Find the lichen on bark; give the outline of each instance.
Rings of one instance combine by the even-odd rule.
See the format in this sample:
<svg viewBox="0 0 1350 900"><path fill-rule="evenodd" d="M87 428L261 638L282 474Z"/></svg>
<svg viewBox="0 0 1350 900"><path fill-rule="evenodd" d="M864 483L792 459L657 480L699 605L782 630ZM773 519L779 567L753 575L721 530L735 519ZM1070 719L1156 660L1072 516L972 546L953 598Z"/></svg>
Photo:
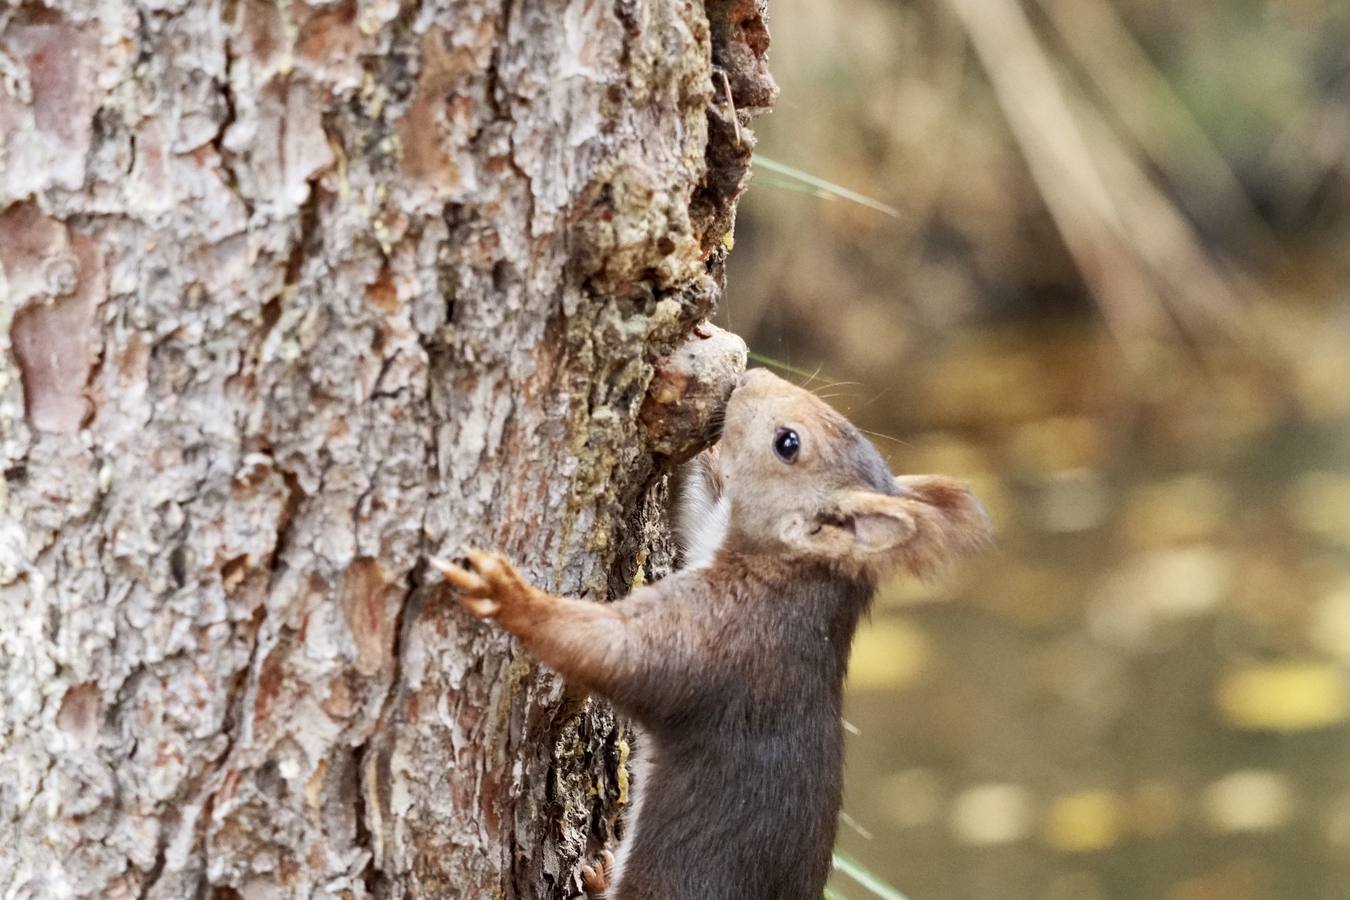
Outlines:
<svg viewBox="0 0 1350 900"><path fill-rule="evenodd" d="M0 614L0 771L0 895L22 897L564 897L572 891L575 858L611 830L623 788L621 728L601 702L573 695L500 636L463 620L426 575L424 557L476 544L498 547L548 589L605 600L670 565L661 515L664 463L695 448L652 439L649 382L720 296L725 245L750 155L749 110L769 103L760 10L752 4L317 0L150 0L94 5L67 0L0 9Z"/></svg>

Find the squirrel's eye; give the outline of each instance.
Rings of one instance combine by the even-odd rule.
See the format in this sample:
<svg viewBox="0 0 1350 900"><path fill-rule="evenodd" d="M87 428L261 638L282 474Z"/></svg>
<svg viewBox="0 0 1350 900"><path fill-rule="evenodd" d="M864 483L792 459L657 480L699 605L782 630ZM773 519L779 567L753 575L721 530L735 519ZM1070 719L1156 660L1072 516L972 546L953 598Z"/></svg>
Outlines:
<svg viewBox="0 0 1350 900"><path fill-rule="evenodd" d="M788 428L779 428L776 432L773 444L774 450L777 456L786 463L793 463L797 458L800 448L800 439L798 434L795 430Z"/></svg>

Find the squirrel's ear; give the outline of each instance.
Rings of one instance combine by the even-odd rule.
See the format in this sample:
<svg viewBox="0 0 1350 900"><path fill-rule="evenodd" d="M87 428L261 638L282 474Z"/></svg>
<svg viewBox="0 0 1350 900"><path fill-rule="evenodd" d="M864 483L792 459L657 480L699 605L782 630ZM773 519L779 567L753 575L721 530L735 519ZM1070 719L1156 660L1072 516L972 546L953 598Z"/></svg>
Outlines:
<svg viewBox="0 0 1350 900"><path fill-rule="evenodd" d="M916 524L902 498L868 491L849 491L835 497L829 508L811 518L794 518L785 529L784 538L790 545L811 555L843 559L862 559L889 552L911 540L915 536Z"/></svg>
<svg viewBox="0 0 1350 900"><path fill-rule="evenodd" d="M989 540L989 521L981 505L964 483L940 476L907 476L896 479L897 495L888 495L867 491L851 491L836 497L831 507L810 520L793 520L784 532L784 540L804 552L856 564L875 578L901 567L919 575L925 574L956 556L979 547Z"/></svg>

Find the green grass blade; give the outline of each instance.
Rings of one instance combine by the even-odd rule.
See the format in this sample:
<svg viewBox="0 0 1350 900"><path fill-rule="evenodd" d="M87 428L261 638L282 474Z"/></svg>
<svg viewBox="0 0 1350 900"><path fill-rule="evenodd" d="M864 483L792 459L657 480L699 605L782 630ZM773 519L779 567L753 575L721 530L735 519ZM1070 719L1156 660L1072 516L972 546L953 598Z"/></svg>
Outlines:
<svg viewBox="0 0 1350 900"><path fill-rule="evenodd" d="M844 874L883 900L907 900L902 894L871 873L855 860L844 854L836 852L833 856L833 864L835 869Z"/></svg>
<svg viewBox="0 0 1350 900"><path fill-rule="evenodd" d="M769 176L757 175L753 182L758 186L771 187L796 193L805 194L819 199L834 200L833 196L818 188L787 178L776 178Z"/></svg>
<svg viewBox="0 0 1350 900"><path fill-rule="evenodd" d="M758 352L750 350L747 355L749 360L795 375L805 378L812 378L819 377L819 372L811 372Z"/></svg>
<svg viewBox="0 0 1350 900"><path fill-rule="evenodd" d="M752 154L752 162L756 165L785 176L792 178L832 196L847 200L894 218L900 218L899 212L893 207L875 199L820 178L804 171L757 154Z"/></svg>

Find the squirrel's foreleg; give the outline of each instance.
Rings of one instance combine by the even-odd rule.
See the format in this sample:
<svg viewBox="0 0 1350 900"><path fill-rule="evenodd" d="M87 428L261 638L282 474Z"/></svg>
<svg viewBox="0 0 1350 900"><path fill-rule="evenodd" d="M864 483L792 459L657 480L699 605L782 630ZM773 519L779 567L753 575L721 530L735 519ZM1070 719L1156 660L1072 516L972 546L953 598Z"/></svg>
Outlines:
<svg viewBox="0 0 1350 900"><path fill-rule="evenodd" d="M433 560L433 564L459 593L459 603L479 618L493 619L518 638L534 655L565 678L609 696L622 695L625 684L642 663L624 613L610 605L559 597L533 587L500 554L469 550L462 566Z"/></svg>

